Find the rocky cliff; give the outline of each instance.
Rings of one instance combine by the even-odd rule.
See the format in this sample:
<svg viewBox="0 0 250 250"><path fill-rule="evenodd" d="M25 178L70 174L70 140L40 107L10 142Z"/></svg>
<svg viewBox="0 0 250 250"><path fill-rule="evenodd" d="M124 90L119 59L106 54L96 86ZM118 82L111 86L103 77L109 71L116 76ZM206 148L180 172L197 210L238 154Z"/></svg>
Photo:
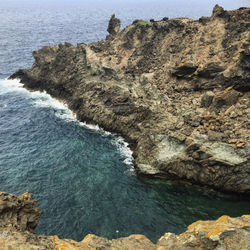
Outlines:
<svg viewBox="0 0 250 250"><path fill-rule="evenodd" d="M134 154L136 170L138 174L152 177L181 180L212 187L219 190L250 194L250 155L249 132L250 104L249 100L250 80L250 8L242 8L232 11L226 11L216 4L210 17L202 17L198 20L186 18L165 19L158 21L149 21L137 20L124 29L120 31L120 20L113 15L109 21L107 40L88 44L78 44L76 47L68 43L43 48L32 53L36 61L30 69L22 69L13 74L10 78L20 78L28 89L46 90L49 94L66 102L76 113L79 120L97 124L107 130L121 134L129 142Z"/></svg>
<svg viewBox="0 0 250 250"><path fill-rule="evenodd" d="M54 249L62 250L71 249L93 250L102 249L123 249L136 250L140 249L149 250L168 250L183 249L187 250L200 249L216 249L245 250L250 246L250 215L245 215L238 218L231 218L227 216L222 216L216 221L198 221L192 224L188 227L187 231L179 235L167 233L163 236L154 244L143 235L132 235L127 237L110 240L93 235L88 235L80 242L68 239L60 239L56 236L36 235L33 231L37 225L42 212L40 208L36 208L36 201L31 200L31 194L25 193L20 196L0 192L0 249L16 250Z"/></svg>

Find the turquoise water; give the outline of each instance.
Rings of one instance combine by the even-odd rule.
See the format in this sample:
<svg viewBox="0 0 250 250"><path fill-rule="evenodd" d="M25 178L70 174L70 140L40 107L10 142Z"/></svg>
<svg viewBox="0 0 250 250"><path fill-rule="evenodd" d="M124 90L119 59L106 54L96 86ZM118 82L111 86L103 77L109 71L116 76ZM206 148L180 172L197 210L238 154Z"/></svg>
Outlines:
<svg viewBox="0 0 250 250"><path fill-rule="evenodd" d="M34 92L28 92L16 81L0 80L0 185L2 190L19 194L27 191L33 193L44 213L36 231L45 234L57 234L61 237L81 240L86 233L91 233L110 238L129 235L133 233L143 233L154 241L167 231L178 233L184 231L187 225L199 219L214 219L224 214L238 216L249 212L250 202L233 196L224 195L213 192L195 188L189 188L168 182L141 180L134 175L131 152L122 138L106 132L96 127L77 122L74 116L66 106L44 93Z"/></svg>
<svg viewBox="0 0 250 250"><path fill-rule="evenodd" d="M122 19L123 25L127 25L137 18L148 19L152 18L159 19L165 16L184 16L197 17L201 15L210 15L214 1L193 1L188 5L175 6L174 1L166 3L159 1L142 5L144 1L103 6L96 4L81 5L77 8L69 3L67 8L52 0L54 6L31 4L28 0L24 6L13 5L13 0L0 5L0 170L0 190L20 194L24 192L31 192L44 212L36 231L43 234L56 234L61 237L81 240L88 232L110 238L114 238L140 232L154 241L167 231L178 233L183 232L188 224L200 219L214 219L224 214L238 216L250 212L250 201L236 196L224 195L211 191L177 185L173 183L139 179L134 175L131 153L123 139L92 126L77 122L74 116L66 106L44 93L28 92L16 81L3 80L20 67L29 67L33 61L31 54L33 50L45 45L68 41L73 43L94 41L105 38L108 19L114 11ZM223 1L228 9L245 5L246 1Z"/></svg>

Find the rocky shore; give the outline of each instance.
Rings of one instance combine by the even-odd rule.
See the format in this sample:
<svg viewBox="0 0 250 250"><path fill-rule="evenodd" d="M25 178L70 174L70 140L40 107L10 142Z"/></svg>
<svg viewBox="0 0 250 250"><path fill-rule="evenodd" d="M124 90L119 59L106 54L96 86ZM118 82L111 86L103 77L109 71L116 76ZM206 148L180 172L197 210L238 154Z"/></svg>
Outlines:
<svg viewBox="0 0 250 250"><path fill-rule="evenodd" d="M70 239L60 239L56 236L35 235L34 230L38 223L43 210L36 207L36 201L31 200L31 194L25 193L20 196L0 192L0 249L14 250L56 249L60 250L73 249L89 249L93 250L102 249L123 249L136 250L140 249L149 250L156 250L195 249L215 249L246 250L250 245L250 215L244 215L238 218L231 218L227 216L223 216L215 221L198 221L192 224L188 227L187 231L179 235L167 233L160 238L155 245L143 235L131 235L128 237L114 239L110 240L93 235L87 235L80 243Z"/></svg>
<svg viewBox="0 0 250 250"><path fill-rule="evenodd" d="M249 134L250 103L249 99L250 81L250 8L242 8L232 11L226 11L216 4L210 17L202 17L198 20L186 18L163 19L159 21L149 21L137 20L120 31L120 20L113 15L110 20L106 40L89 44L78 44L76 47L68 43L45 47L32 53L36 61L30 69L20 69L10 77L20 79L28 89L46 90L49 94L66 102L77 115L79 120L97 124L107 130L121 135L129 142L134 154L136 170L138 174L158 178L182 180L224 191L250 194L250 153Z"/></svg>

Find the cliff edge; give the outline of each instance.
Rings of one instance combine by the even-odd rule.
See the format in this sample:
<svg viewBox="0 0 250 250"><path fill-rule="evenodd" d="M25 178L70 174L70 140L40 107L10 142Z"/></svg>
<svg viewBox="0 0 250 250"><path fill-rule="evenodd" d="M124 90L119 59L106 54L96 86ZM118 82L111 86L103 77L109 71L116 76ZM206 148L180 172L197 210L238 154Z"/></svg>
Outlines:
<svg viewBox="0 0 250 250"><path fill-rule="evenodd" d="M80 243L70 239L60 239L56 236L35 235L34 230L42 213L41 209L36 208L36 201L31 200L31 194L25 193L20 196L0 192L0 249L22 250L49 249L67 250L70 249L88 249L92 250L103 249L119 249L123 250L127 249L134 250L142 249L149 250L153 250L198 249L215 249L246 250L250 245L250 215L245 215L238 218L231 218L227 216L223 216L215 221L198 221L192 224L188 227L187 231L179 235L167 233L163 236L154 244L143 235L131 235L128 237L114 239L110 240L93 235L87 235Z"/></svg>
<svg viewBox="0 0 250 250"><path fill-rule="evenodd" d="M226 12L222 7L215 5L211 17L202 17L198 20L186 18L165 19L158 21L149 21L137 20L124 29L120 31L120 20L113 15L110 20L108 28L109 33L106 40L89 44L78 44L76 47L68 43L45 47L32 53L36 61L30 69L22 69L13 74L10 78L20 78L22 83L29 89L45 90L54 97L64 100L77 115L79 120L97 124L109 131L119 133L129 142L134 154L136 170L139 175L146 175L151 177L180 180L207 186L224 191L250 194L250 153L249 134L250 103L249 99L250 81L250 8L244 8Z"/></svg>

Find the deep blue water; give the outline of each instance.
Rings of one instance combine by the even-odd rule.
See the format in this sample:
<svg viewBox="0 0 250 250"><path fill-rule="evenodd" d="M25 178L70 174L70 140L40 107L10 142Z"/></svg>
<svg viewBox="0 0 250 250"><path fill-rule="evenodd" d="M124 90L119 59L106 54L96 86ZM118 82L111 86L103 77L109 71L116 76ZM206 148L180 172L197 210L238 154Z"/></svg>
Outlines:
<svg viewBox="0 0 250 250"><path fill-rule="evenodd" d="M62 237L80 240L88 233L93 233L110 238L135 233L143 233L153 240L157 239L165 232L181 233L193 221L201 219L214 219L223 214L237 216L250 212L250 202L234 196L224 195L192 187L188 188L168 182L141 180L134 176L131 153L122 139L116 136L95 128L88 127L76 121L73 114L62 104L43 93L29 92L21 87L17 81L9 81L3 80L20 67L29 67L33 61L31 53L42 46L68 41L74 44L81 42L87 43L105 38L108 20L113 12L121 19L123 27L129 24L135 19L160 19L164 17L184 16L195 18L210 15L213 6L217 2L227 9L249 6L250 1L204 1L197 0L185 1L150 1L142 0L135 3L131 1L102 2L94 1L90 3L82 1L30 1L0 0L0 190L20 194L27 191L33 193L44 212L36 232L47 234L56 234Z"/></svg>

